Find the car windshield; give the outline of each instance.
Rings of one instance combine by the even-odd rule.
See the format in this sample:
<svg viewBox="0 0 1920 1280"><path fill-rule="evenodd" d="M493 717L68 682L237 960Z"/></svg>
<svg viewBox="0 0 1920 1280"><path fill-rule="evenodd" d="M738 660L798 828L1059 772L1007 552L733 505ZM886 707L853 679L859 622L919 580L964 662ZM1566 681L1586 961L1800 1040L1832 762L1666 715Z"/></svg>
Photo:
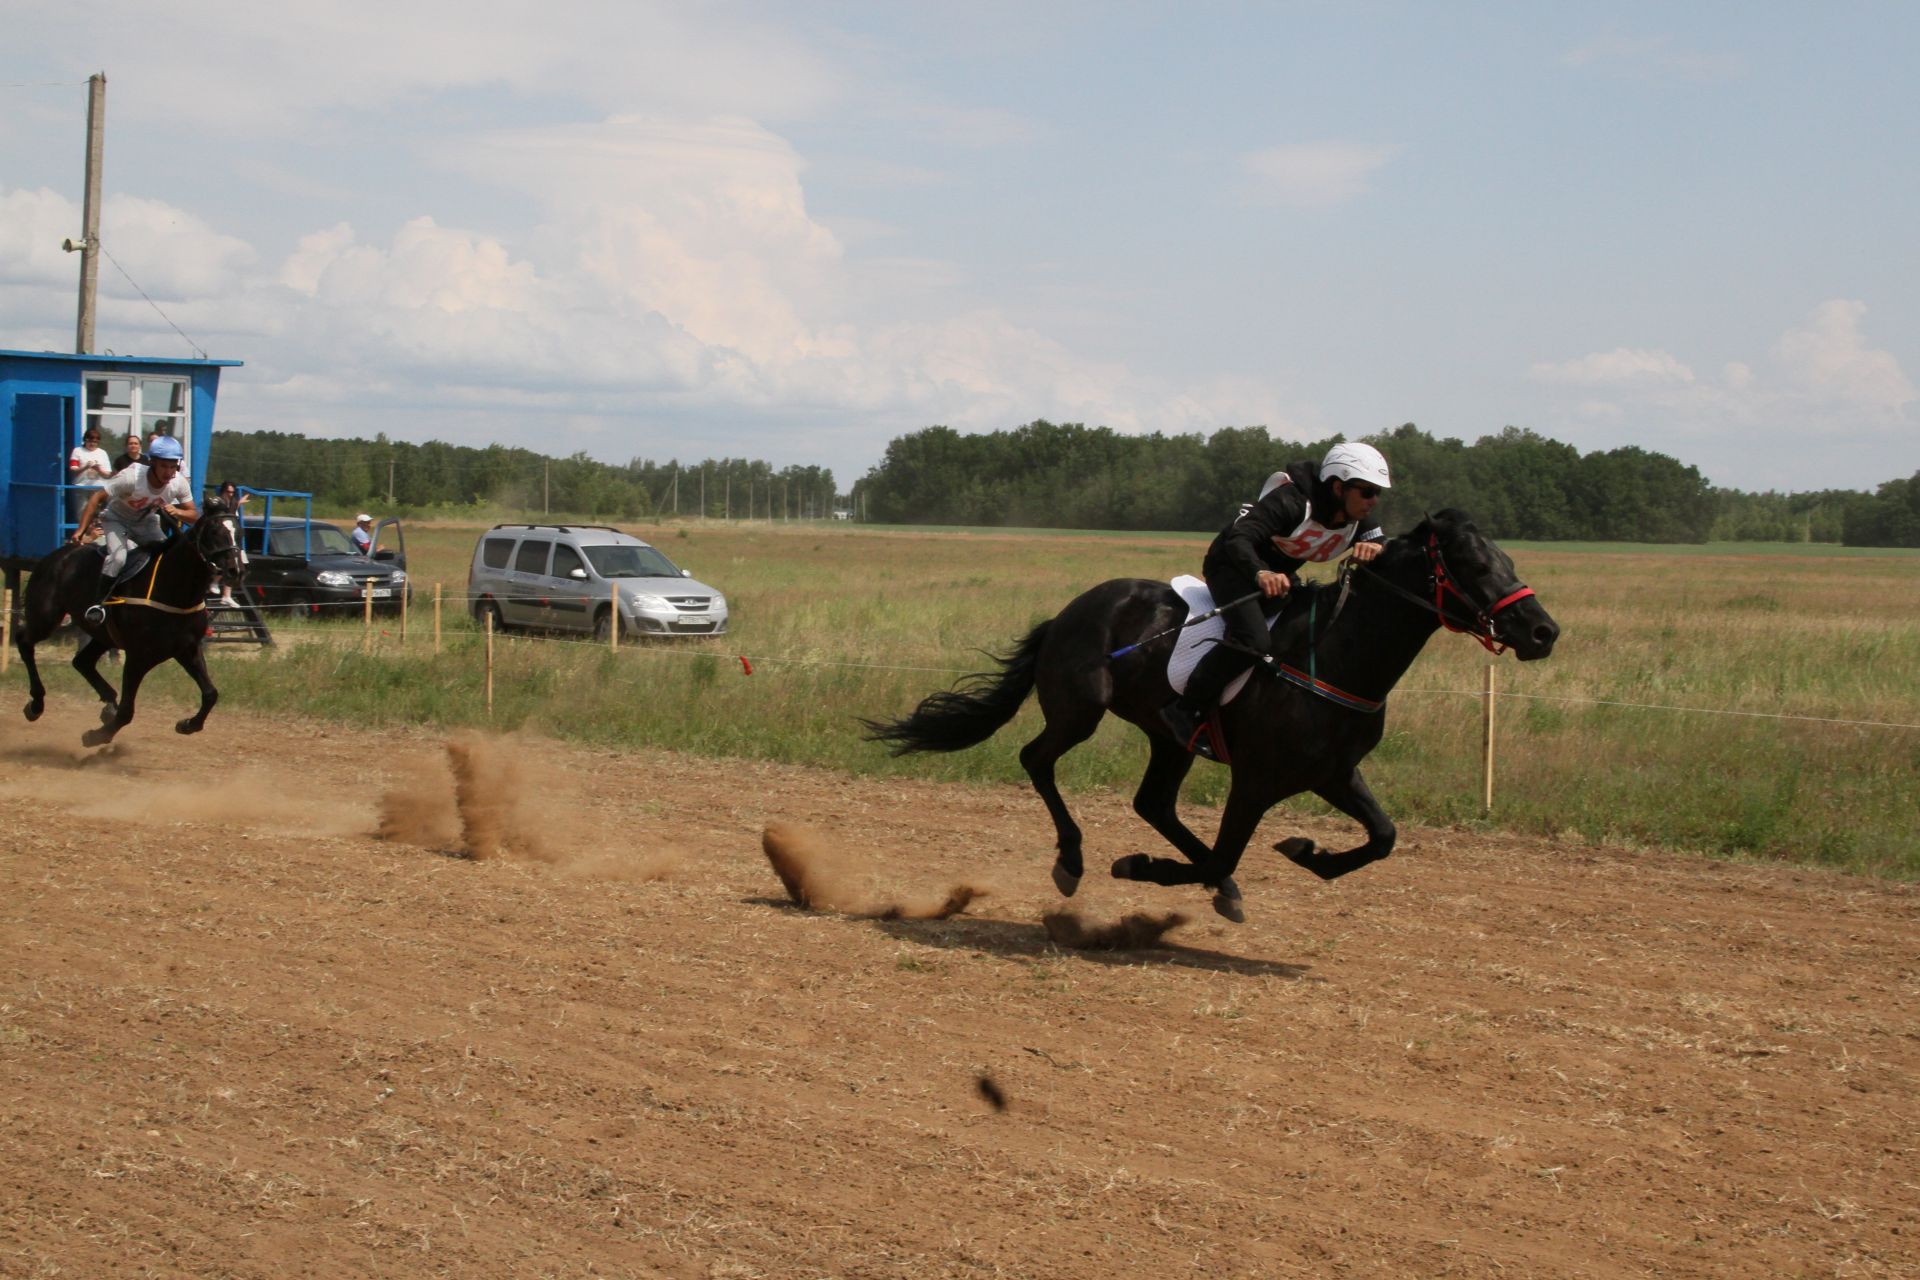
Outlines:
<svg viewBox="0 0 1920 1280"><path fill-rule="evenodd" d="M679 570L659 551L649 546L623 545L601 545L582 548L599 577L610 579L622 578L681 577Z"/></svg>
<svg viewBox="0 0 1920 1280"><path fill-rule="evenodd" d="M315 555L347 555L356 554L353 545L342 531L331 525L313 523L311 527L311 552ZM307 549L306 531L298 527L272 530L271 543L274 554L284 556L302 556Z"/></svg>

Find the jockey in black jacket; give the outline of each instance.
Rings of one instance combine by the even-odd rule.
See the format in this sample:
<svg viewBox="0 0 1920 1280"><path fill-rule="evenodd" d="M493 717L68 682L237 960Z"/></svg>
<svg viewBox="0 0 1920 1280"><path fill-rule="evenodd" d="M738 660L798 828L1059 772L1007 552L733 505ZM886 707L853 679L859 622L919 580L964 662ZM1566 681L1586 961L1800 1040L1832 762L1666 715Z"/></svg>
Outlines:
<svg viewBox="0 0 1920 1280"><path fill-rule="evenodd" d="M1331 447L1319 464L1300 460L1269 477L1257 501L1247 506L1212 542L1203 561L1203 575L1216 605L1241 601L1223 612L1226 628L1223 642L1214 646L1191 673L1184 693L1161 710L1162 719L1188 749L1211 758L1214 754L1205 719L1227 684L1269 651L1268 603L1275 611L1297 581L1296 572L1303 563L1330 561L1351 548L1356 561L1369 561L1379 554L1385 537L1371 515L1390 479L1387 462L1377 449L1362 443L1342 443Z"/></svg>

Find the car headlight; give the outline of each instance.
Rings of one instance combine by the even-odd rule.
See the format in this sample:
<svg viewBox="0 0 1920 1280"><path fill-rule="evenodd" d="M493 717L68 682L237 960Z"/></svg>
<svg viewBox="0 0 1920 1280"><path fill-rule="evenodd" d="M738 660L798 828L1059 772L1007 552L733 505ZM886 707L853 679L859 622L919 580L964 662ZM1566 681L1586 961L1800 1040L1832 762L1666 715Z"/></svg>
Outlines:
<svg viewBox="0 0 1920 1280"><path fill-rule="evenodd" d="M634 593L628 597L631 608L635 610L660 611L668 608L668 603L662 596Z"/></svg>
<svg viewBox="0 0 1920 1280"><path fill-rule="evenodd" d="M349 573L342 571L322 571L316 574L316 582L323 586L338 588L353 586L353 579Z"/></svg>
<svg viewBox="0 0 1920 1280"><path fill-rule="evenodd" d="M391 576L391 583L395 586L402 586L406 584L408 580L407 575L404 571L395 571Z"/></svg>

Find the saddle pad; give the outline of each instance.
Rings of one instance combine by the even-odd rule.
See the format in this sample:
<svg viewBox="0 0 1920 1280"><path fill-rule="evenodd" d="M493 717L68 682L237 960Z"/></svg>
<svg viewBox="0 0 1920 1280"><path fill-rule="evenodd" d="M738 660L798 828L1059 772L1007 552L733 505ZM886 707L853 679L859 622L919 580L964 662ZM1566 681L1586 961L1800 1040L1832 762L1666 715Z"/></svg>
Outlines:
<svg viewBox="0 0 1920 1280"><path fill-rule="evenodd" d="M1175 691L1183 693L1193 670L1210 649L1225 636L1226 625L1223 617L1216 616L1185 628L1180 632L1168 662L1167 678ZM1195 617L1214 609L1215 603L1204 581L1189 574L1173 578L1170 585L1188 606L1188 617ZM1252 673L1250 668L1234 678L1221 693L1220 706L1231 702L1245 685ZM1277 615L1269 621L1269 629L1279 621Z"/></svg>

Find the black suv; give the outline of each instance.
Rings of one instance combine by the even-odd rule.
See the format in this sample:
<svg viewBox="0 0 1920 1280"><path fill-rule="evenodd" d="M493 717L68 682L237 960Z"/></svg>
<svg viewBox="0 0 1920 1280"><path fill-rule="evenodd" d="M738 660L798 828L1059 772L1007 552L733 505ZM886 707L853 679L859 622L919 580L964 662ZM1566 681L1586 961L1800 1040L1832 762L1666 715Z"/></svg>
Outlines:
<svg viewBox="0 0 1920 1280"><path fill-rule="evenodd" d="M373 533L376 549L370 558L357 553L348 535L334 524L297 518L273 517L267 520L249 520L243 525L241 542L248 559L246 586L257 602L266 606L305 606L309 615L359 613L365 608L364 590L371 584L374 611L398 614L410 588L405 568L404 538L397 520L384 520Z"/></svg>

